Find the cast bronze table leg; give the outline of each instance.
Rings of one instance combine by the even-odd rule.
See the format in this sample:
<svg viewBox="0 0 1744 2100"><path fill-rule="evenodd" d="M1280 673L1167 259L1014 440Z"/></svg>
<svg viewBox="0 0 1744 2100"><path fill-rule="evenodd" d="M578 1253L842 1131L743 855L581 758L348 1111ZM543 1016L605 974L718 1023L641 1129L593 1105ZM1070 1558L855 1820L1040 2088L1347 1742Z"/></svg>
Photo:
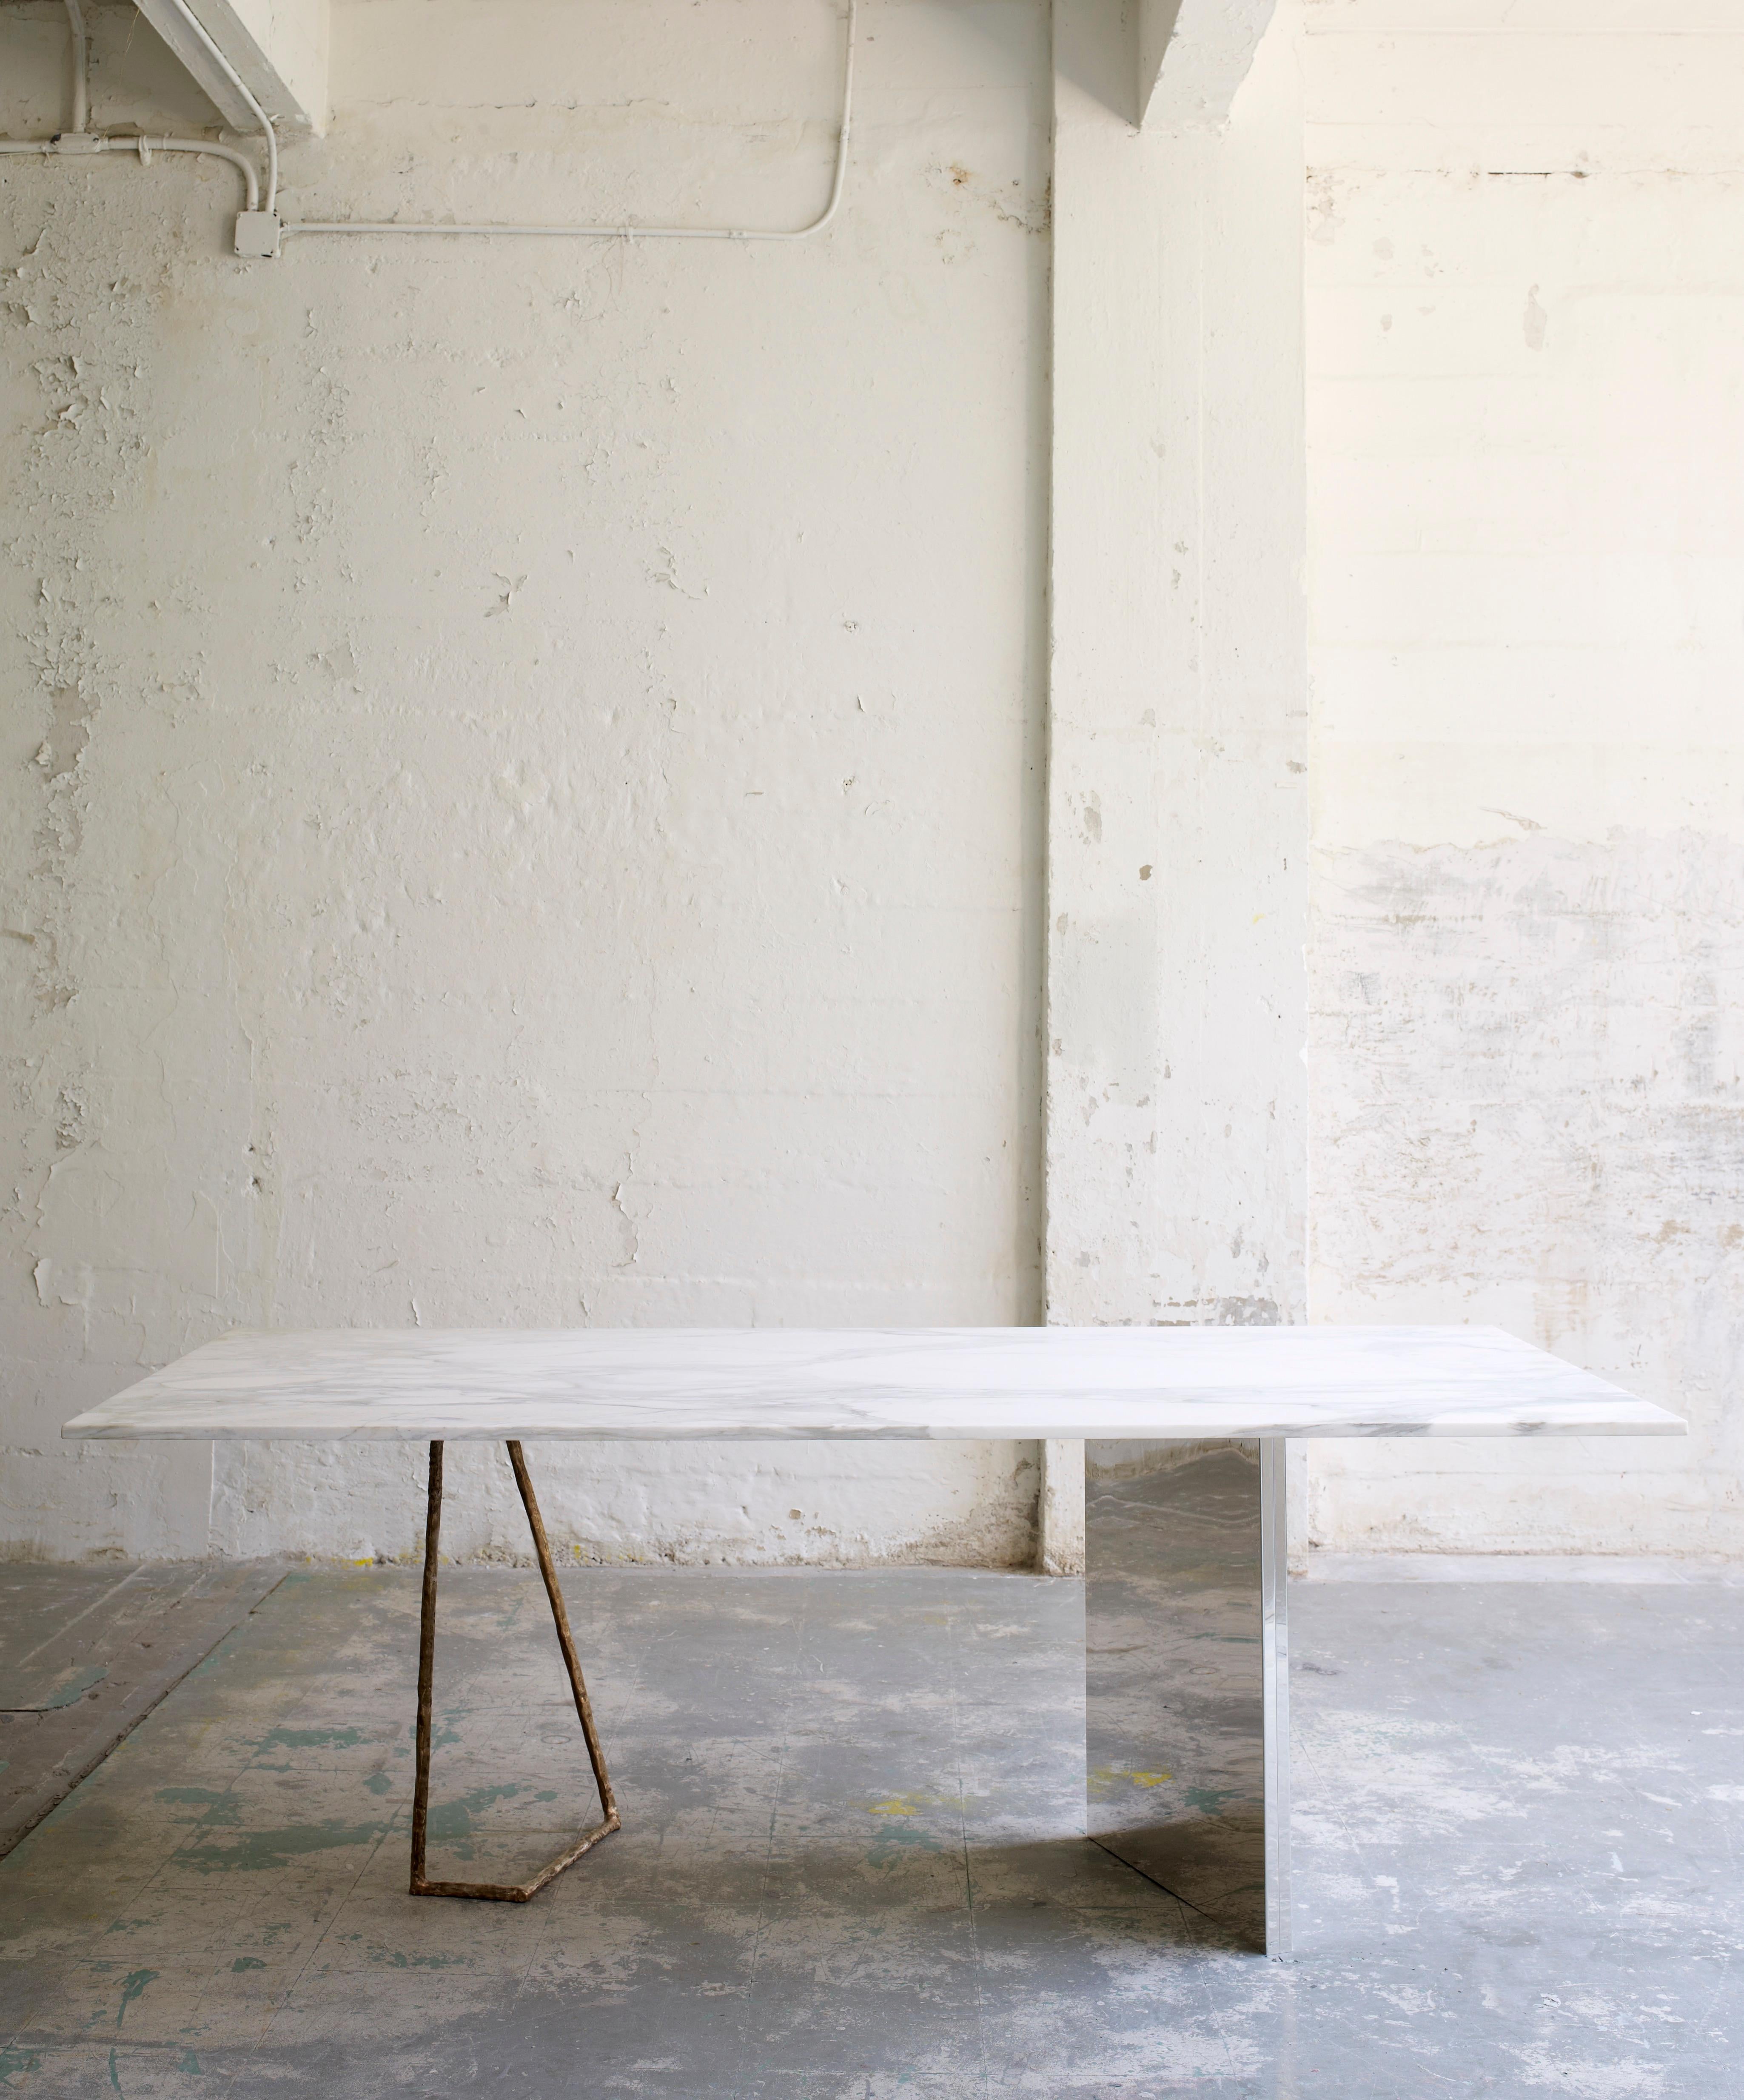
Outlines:
<svg viewBox="0 0 1744 2100"><path fill-rule="evenodd" d="M520 1444L511 1440L506 1445L528 1520L604 1817L523 1885L433 1882L426 1877L439 1540L443 1483L444 1445L437 1440L430 1446L428 1504L423 1573L417 1724L416 1773L412 1829L410 1893L416 1895L443 1896L525 1903L564 1869L621 1825L545 1533Z"/></svg>

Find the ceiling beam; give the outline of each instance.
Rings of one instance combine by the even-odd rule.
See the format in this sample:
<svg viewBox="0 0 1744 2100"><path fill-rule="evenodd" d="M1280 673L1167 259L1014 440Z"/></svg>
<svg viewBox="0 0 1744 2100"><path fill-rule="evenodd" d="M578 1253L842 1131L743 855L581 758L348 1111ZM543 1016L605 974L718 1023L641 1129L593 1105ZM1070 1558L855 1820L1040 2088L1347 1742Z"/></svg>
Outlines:
<svg viewBox="0 0 1744 2100"><path fill-rule="evenodd" d="M1227 123L1235 95L1248 73L1260 40L1274 11L1277 0L1141 0L1138 28L1137 105L1142 126L1161 130L1221 131Z"/></svg>
<svg viewBox="0 0 1744 2100"><path fill-rule="evenodd" d="M137 0L140 12L214 104L226 126L242 133L256 130L256 119L185 19L191 11L284 135L293 137L324 132L327 119L329 0Z"/></svg>

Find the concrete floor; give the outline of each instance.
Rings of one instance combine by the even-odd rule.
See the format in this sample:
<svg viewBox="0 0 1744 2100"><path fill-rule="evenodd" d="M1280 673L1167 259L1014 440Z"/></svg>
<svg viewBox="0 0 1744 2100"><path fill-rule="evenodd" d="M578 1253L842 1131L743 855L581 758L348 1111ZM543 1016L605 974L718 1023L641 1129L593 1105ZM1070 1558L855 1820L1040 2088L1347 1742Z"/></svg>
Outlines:
<svg viewBox="0 0 1744 2100"><path fill-rule="evenodd" d="M1170 1899L1076 1838L1082 1736L1080 1587L1030 1577L924 1569L837 1574L575 1571L565 1582L627 1826L528 1908L411 1899L404 1894L417 1578L398 1569L292 1575L0 1864L0 2091L39 2096L494 2096L672 2100L947 2100L1012 2093L1099 2100L1543 2093L1608 2100L1744 2094L1744 1590L1564 1584L1301 1584L1293 1589L1300 1959L1287 1966L1230 1951ZM530 1571L445 1573L432 1873L513 1873L592 1811L574 1718L559 1703L556 1648Z"/></svg>
<svg viewBox="0 0 1744 2100"><path fill-rule="evenodd" d="M3 1855L196 1666L283 1576L283 1567L258 1562L80 1566L25 1564L0 1567L0 1855Z"/></svg>

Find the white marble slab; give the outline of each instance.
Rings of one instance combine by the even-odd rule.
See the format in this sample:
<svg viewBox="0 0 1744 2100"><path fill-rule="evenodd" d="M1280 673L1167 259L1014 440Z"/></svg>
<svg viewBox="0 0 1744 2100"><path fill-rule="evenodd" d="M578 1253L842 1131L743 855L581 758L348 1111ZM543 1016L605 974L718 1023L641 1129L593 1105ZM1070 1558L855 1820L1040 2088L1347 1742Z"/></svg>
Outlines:
<svg viewBox="0 0 1744 2100"><path fill-rule="evenodd" d="M1682 1433L1680 1418L1494 1328L1300 1326L1252 1328L1062 1328L243 1331L209 1343L66 1423L64 1437L311 1440L1070 1438Z"/></svg>

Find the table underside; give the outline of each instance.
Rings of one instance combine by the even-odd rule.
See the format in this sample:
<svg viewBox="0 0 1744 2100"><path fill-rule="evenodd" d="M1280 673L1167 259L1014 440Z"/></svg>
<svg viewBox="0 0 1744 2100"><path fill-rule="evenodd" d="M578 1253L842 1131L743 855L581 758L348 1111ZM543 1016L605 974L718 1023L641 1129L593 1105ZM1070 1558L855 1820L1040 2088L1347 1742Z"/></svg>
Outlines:
<svg viewBox="0 0 1744 2100"><path fill-rule="evenodd" d="M1290 1953L1288 1673L1285 1580L1287 1537L1283 1440L1252 1442L1106 1441L1085 1446L1085 1837L1256 1952L1282 1959ZM410 1894L523 1903L622 1826L525 1456L517 1440L506 1451L527 1515L598 1793L601 1815L527 1882L497 1885L431 1880L426 1860L444 1446L431 1444L423 1580Z"/></svg>

